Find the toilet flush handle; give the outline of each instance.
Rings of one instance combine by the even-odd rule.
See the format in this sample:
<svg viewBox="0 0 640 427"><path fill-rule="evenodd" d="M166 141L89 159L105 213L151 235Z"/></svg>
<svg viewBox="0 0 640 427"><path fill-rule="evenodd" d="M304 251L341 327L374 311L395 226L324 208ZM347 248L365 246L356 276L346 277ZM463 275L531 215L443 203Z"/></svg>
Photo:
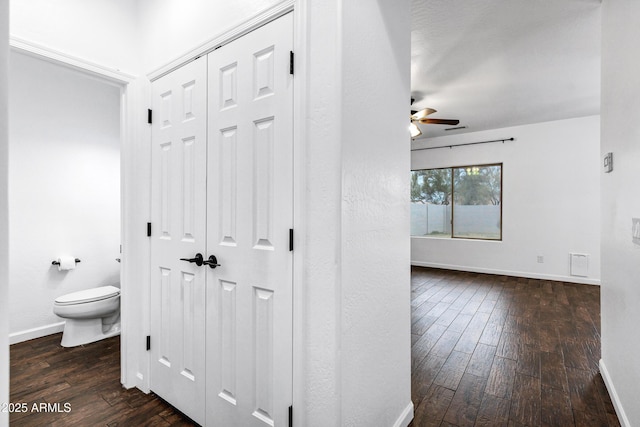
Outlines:
<svg viewBox="0 0 640 427"><path fill-rule="evenodd" d="M204 261L203 255L201 253L197 253L194 258L186 259L188 258L181 258L180 260L189 262L190 263L194 263L198 266L202 266Z"/></svg>
<svg viewBox="0 0 640 427"><path fill-rule="evenodd" d="M213 255L210 255L208 259L202 263L205 265L207 265L211 268L214 269L218 266L221 266L221 264L218 264L217 258Z"/></svg>

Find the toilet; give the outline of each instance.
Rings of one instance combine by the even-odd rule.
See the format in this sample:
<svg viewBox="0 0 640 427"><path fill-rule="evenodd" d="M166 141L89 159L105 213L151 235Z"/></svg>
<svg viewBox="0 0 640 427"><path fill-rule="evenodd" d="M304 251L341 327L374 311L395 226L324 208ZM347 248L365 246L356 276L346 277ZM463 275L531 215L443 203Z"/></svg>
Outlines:
<svg viewBox="0 0 640 427"><path fill-rule="evenodd" d="M66 294L55 299L53 311L58 316L66 319L61 343L62 347L72 347L97 341L120 334L120 289L114 286L103 286Z"/></svg>

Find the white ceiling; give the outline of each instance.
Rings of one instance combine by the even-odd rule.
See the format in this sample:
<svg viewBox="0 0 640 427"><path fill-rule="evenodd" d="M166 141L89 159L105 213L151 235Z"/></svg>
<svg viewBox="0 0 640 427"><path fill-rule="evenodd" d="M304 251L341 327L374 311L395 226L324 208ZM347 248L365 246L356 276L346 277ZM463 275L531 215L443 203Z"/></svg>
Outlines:
<svg viewBox="0 0 640 427"><path fill-rule="evenodd" d="M463 130L444 131L453 126L439 125L419 125L424 134L419 138L447 135L598 114L600 106L600 0L412 0L412 48L411 91L416 100L412 108L418 110L427 106L438 110L431 118L460 119L460 126L468 126Z"/></svg>

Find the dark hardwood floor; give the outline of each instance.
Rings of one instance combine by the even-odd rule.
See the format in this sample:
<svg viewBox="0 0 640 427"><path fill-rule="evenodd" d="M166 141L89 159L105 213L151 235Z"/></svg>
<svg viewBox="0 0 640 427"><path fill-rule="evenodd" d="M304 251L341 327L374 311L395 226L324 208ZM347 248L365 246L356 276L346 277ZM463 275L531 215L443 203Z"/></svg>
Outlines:
<svg viewBox="0 0 640 427"><path fill-rule="evenodd" d="M60 347L61 333L10 346L11 369L10 392L13 405L27 403L26 412L14 412L10 414L10 426L53 426L92 426L191 426L196 425L168 404L152 394L147 395L137 389L124 390L120 382L120 336L82 346L67 348ZM52 405L39 407L47 403Z"/></svg>
<svg viewBox="0 0 640 427"><path fill-rule="evenodd" d="M521 426L620 426L598 368L600 349L599 287L593 286L421 268L412 268L412 398L415 405L415 416L412 426L466 427ZM192 422L153 394L147 395L136 389L126 390L120 385L119 337L73 348L62 348L59 344L62 335L57 334L11 346L11 403L28 403L28 412L10 414L11 426L192 426ZM32 411L34 403L59 404L59 412ZM70 412L65 412L64 403L70 404Z"/></svg>
<svg viewBox="0 0 640 427"><path fill-rule="evenodd" d="M600 287L594 286L414 267L412 271L412 397L415 407L415 416L411 426L465 427L470 426L557 426L561 427L614 426L620 425L599 371L600 347Z"/></svg>

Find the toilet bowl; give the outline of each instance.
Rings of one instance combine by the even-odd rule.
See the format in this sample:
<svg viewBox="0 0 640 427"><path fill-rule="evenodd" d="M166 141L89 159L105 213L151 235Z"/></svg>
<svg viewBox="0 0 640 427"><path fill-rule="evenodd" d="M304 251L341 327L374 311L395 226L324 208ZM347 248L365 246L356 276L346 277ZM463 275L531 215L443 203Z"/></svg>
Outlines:
<svg viewBox="0 0 640 427"><path fill-rule="evenodd" d="M62 347L71 347L89 343L120 334L120 289L114 286L103 286L71 293L61 296L55 299L53 311L56 315L66 319L61 343Z"/></svg>

